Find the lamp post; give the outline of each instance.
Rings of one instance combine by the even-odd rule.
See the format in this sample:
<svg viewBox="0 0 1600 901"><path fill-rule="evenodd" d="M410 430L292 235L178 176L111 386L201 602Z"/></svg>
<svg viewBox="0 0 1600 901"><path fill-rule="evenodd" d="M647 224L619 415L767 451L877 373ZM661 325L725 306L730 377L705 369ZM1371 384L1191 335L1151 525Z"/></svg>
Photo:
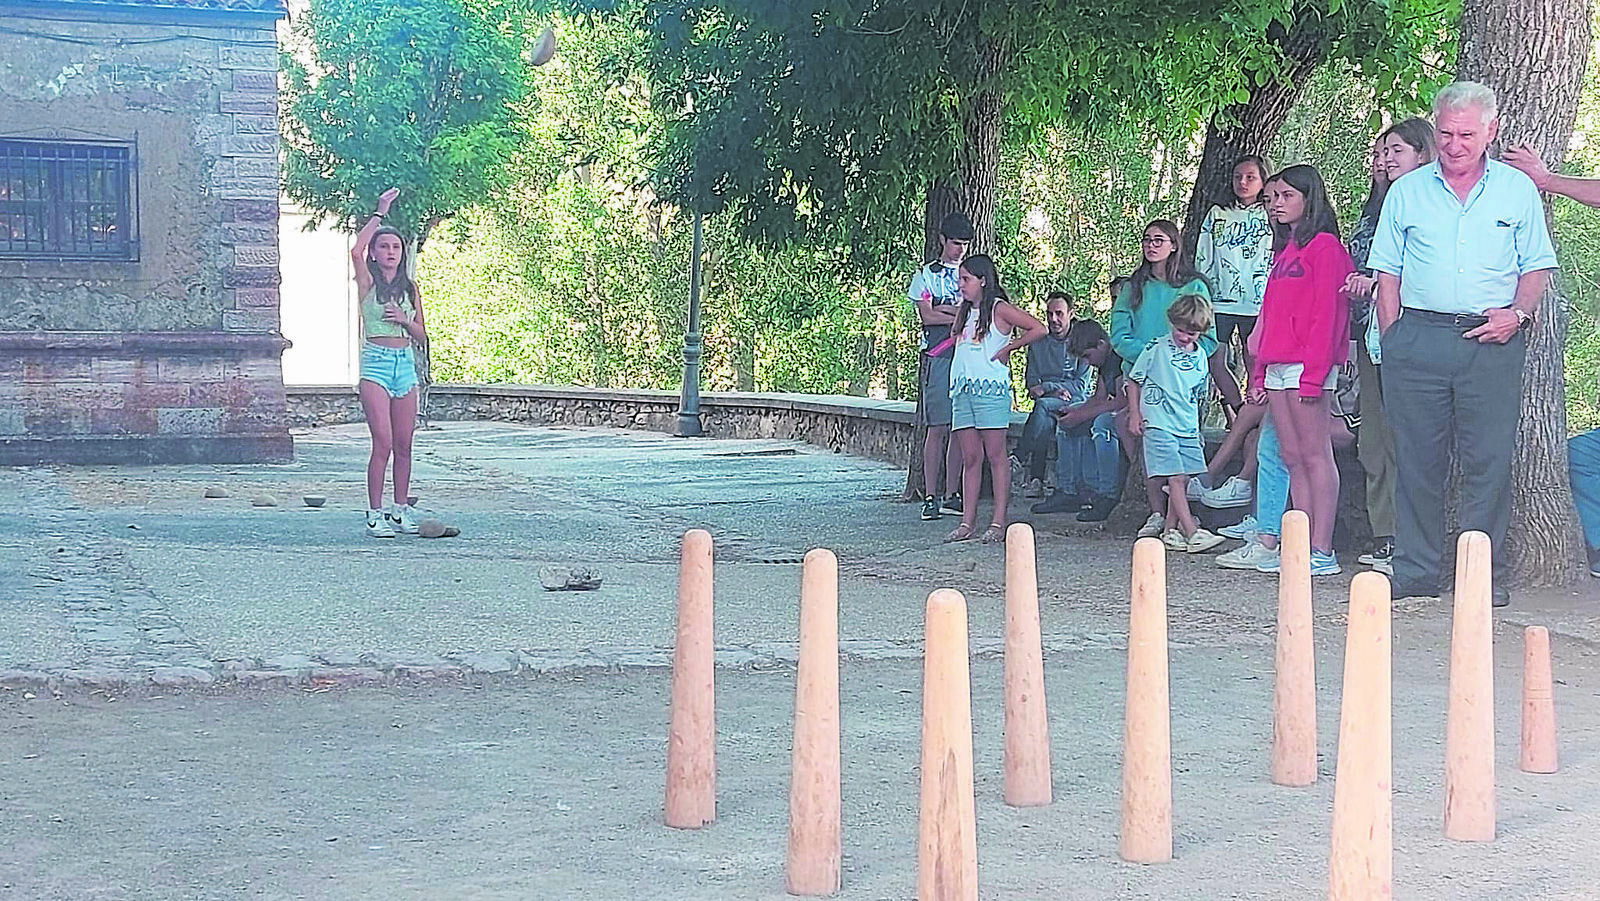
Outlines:
<svg viewBox="0 0 1600 901"><path fill-rule="evenodd" d="M683 348L684 368L676 435L680 437L698 437L702 435L699 397L700 367L703 345L699 320L702 244L702 214L696 210L693 223L692 251L688 318Z"/></svg>

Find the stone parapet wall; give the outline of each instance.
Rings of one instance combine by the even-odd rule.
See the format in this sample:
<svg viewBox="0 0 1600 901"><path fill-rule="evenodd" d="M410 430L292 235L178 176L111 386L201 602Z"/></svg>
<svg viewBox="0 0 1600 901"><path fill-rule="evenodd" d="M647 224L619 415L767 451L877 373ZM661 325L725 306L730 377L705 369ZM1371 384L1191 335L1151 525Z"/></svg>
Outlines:
<svg viewBox="0 0 1600 901"><path fill-rule="evenodd" d="M914 428L914 404L857 397L733 392L710 392L701 394L701 422L704 435L717 438L796 440L837 452L902 464ZM581 387L443 384L434 386L429 393L429 416L440 421L486 420L549 425L609 427L672 433L677 425L678 394L666 391L595 389ZM287 390L290 422L298 428L365 421L353 387L292 387Z"/></svg>
<svg viewBox="0 0 1600 901"><path fill-rule="evenodd" d="M278 363L286 342L277 336L211 332L122 334L112 332L0 333L0 464L287 461L292 458L292 441L284 422L285 394Z"/></svg>

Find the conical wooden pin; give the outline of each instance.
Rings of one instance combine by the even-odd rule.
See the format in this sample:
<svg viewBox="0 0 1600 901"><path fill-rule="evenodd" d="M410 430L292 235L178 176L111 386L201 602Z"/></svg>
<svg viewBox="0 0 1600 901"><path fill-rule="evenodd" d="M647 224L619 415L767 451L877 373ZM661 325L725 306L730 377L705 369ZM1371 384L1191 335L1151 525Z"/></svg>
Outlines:
<svg viewBox="0 0 1600 901"><path fill-rule="evenodd" d="M1318 780L1315 670L1313 638L1309 519L1303 511L1291 510L1284 514L1282 522L1275 677L1271 782L1287 786L1307 786Z"/></svg>
<svg viewBox="0 0 1600 901"><path fill-rule="evenodd" d="M679 578L678 615L672 677L665 813L666 825L677 828L700 828L716 820L713 607L712 537L704 530L689 530L683 538Z"/></svg>
<svg viewBox="0 0 1600 901"><path fill-rule="evenodd" d="M837 558L829 549L813 549L805 555L802 577L799 656L796 693L786 888L790 894L812 896L832 895L839 890L842 852L840 727L839 699Z"/></svg>
<svg viewBox="0 0 1600 901"><path fill-rule="evenodd" d="M1493 697L1492 572L1490 539L1483 532L1465 531L1458 540L1446 739L1444 835L1456 841L1492 841L1496 833L1496 806Z"/></svg>
<svg viewBox="0 0 1600 901"><path fill-rule="evenodd" d="M1546 774L1558 771L1558 757L1549 634L1545 627L1531 626L1525 630L1525 647L1520 768L1525 772Z"/></svg>
<svg viewBox="0 0 1600 901"><path fill-rule="evenodd" d="M943 588L932 593L927 600L923 705L917 901L976 901L978 894L975 807L966 602L959 592Z"/></svg>
<svg viewBox="0 0 1600 901"><path fill-rule="evenodd" d="M1172 804L1169 691L1164 548L1159 539L1145 538L1136 542L1133 555L1130 623L1129 627L1122 795L1122 823L1119 848L1121 858L1133 863L1156 863L1172 859Z"/></svg>
<svg viewBox="0 0 1600 901"><path fill-rule="evenodd" d="M1030 525L1018 522L1008 527L1006 542L1006 632L1004 666L1005 701L1004 720L1004 791L1006 803L1018 807L1049 805L1052 800L1051 766L1046 697L1044 690L1040 618L1037 583L1035 537Z"/></svg>
<svg viewBox="0 0 1600 901"><path fill-rule="evenodd" d="M1392 858L1391 591L1388 580L1380 574L1369 572L1356 575L1351 584L1330 857L1330 901L1381 901L1392 897Z"/></svg>

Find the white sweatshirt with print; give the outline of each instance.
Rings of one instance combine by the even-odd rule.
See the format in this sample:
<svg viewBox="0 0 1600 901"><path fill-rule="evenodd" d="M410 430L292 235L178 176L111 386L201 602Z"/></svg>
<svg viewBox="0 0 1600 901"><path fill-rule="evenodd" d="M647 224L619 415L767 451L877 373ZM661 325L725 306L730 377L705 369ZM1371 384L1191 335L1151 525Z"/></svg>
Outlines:
<svg viewBox="0 0 1600 901"><path fill-rule="evenodd" d="M1213 206L1202 224L1195 256L1195 268L1211 282L1213 307L1216 313L1253 317L1259 315L1272 262L1272 232L1264 206L1258 204L1244 208Z"/></svg>

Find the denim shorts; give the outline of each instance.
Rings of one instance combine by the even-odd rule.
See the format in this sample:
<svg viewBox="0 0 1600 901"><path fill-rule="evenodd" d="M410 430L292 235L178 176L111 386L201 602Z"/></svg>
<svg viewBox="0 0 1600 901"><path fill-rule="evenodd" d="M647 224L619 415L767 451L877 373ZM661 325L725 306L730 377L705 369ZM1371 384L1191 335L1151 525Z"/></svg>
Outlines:
<svg viewBox="0 0 1600 901"><path fill-rule="evenodd" d="M952 412L950 390L950 374L952 359L950 355L935 357L928 357L924 381L919 386L922 408L923 425L933 428L950 427L952 420Z"/></svg>
<svg viewBox="0 0 1600 901"><path fill-rule="evenodd" d="M1154 478L1181 475L1195 475L1207 471L1200 436L1179 436L1162 429L1146 427L1143 436L1143 452L1147 477Z"/></svg>
<svg viewBox="0 0 1600 901"><path fill-rule="evenodd" d="M393 398L402 398L418 386L413 347L393 348L363 341L360 360L360 380L370 381L382 387Z"/></svg>
<svg viewBox="0 0 1600 901"><path fill-rule="evenodd" d="M973 427L981 430L1009 428L1013 404L1011 393L1007 391L1001 394L985 394L963 391L951 395L951 426L954 431Z"/></svg>

